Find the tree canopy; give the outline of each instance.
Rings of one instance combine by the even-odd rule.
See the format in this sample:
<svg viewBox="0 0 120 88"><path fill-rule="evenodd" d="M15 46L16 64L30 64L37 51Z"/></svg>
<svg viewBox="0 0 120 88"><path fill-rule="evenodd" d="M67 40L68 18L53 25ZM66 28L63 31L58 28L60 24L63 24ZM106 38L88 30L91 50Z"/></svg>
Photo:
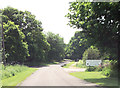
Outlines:
<svg viewBox="0 0 120 88"><path fill-rule="evenodd" d="M5 40L4 39L5 45L5 51L6 61L9 65L10 64L14 62L15 64L18 63L24 64L24 63L31 66L31 64L42 63L44 63L56 60L59 61L63 59L64 57L64 49L65 45L62 37L60 37L57 33L57 35L53 33L49 32L46 36L42 31L43 31L42 24L42 22L38 20L36 20L35 15L28 11L21 11L17 9L11 7L7 7L7 8L2 9L3 26L4 30L4 34Z"/></svg>
<svg viewBox="0 0 120 88"><path fill-rule="evenodd" d="M41 21L36 20L34 15L30 14L32 13L28 11L20 11L17 9L11 7L7 7L2 10L2 15L4 27L5 46L6 56L7 56L6 59L9 60L10 60L10 58L14 58L14 60L12 59L13 62L15 59L15 61L20 62L19 59L21 58L22 62L22 63L27 62L35 61L36 62L45 62L47 57L46 58L46 54L49 49L49 45L45 36L42 32L43 30ZM22 57L24 57L24 61L23 62ZM22 50L25 48L26 48L26 50ZM12 57L10 56L8 55L12 55ZM20 56L18 55L21 55L21 57ZM25 58L26 56L26 60ZM27 54L29 55L26 55Z"/></svg>
<svg viewBox="0 0 120 88"><path fill-rule="evenodd" d="M104 52L110 53L110 56L115 59L117 58L118 50L118 37L119 33L118 29L120 29L120 3L116 2L84 2L72 2L70 5L69 12L66 16L69 20L69 25L74 28L80 28L84 29L82 31L85 33L87 40L93 44L98 47Z"/></svg>
<svg viewBox="0 0 120 88"><path fill-rule="evenodd" d="M76 31L74 35L71 39L67 46L66 47L65 51L67 52L65 52L66 58L70 58L75 60L76 59L82 59L82 56L85 50L86 49L90 46L89 43L88 43L86 38L83 32L79 31Z"/></svg>
<svg viewBox="0 0 120 88"><path fill-rule="evenodd" d="M64 59L64 55L65 51L64 53L65 44L62 37L59 36L59 34L53 34L52 32L48 32L46 36L47 38L47 40L50 45L50 50L48 52L48 56L50 59L48 60L52 61L56 60L54 61L59 61L63 59Z"/></svg>

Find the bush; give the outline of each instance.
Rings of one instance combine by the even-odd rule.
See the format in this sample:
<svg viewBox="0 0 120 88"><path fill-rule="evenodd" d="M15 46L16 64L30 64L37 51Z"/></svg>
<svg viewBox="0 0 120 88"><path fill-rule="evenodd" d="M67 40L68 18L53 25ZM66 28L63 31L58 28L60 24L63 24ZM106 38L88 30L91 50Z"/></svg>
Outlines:
<svg viewBox="0 0 120 88"><path fill-rule="evenodd" d="M103 67L102 74L104 74L105 76L112 77L118 77L118 64L116 60L111 60L109 64L104 64L104 69Z"/></svg>
<svg viewBox="0 0 120 88"><path fill-rule="evenodd" d="M96 66L96 71L102 71L103 68L98 66L97 68Z"/></svg>
<svg viewBox="0 0 120 88"><path fill-rule="evenodd" d="M101 65L97 66L93 66L87 67L86 71L90 71L88 72L95 71L102 71L103 67L104 66Z"/></svg>
<svg viewBox="0 0 120 88"><path fill-rule="evenodd" d="M96 67L94 66L91 66L87 67L87 69L85 71L89 72L97 70L96 69Z"/></svg>
<svg viewBox="0 0 120 88"><path fill-rule="evenodd" d="M103 67L101 64L98 66L96 66L96 71L102 71Z"/></svg>
<svg viewBox="0 0 120 88"><path fill-rule="evenodd" d="M104 69L103 67L102 74L109 77L110 75L111 69L107 67L105 67Z"/></svg>
<svg viewBox="0 0 120 88"><path fill-rule="evenodd" d="M79 61L76 65L76 67L84 68L88 67L83 63L83 60L79 60Z"/></svg>
<svg viewBox="0 0 120 88"><path fill-rule="evenodd" d="M87 60L95 60L100 58L100 53L98 49L96 47L92 46L86 50L85 51L83 54L83 58L82 59L85 65L86 61Z"/></svg>

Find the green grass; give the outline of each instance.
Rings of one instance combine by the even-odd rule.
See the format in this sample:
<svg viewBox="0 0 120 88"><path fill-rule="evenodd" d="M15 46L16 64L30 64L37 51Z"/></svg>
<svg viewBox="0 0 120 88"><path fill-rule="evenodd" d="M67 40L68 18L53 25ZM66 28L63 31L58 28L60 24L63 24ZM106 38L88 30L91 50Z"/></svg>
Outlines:
<svg viewBox="0 0 120 88"><path fill-rule="evenodd" d="M2 80L16 75L21 72L26 70L30 68L29 67L22 65L8 65L6 66L2 65L2 72L1 71L0 74L2 73L2 78L1 77Z"/></svg>
<svg viewBox="0 0 120 88"><path fill-rule="evenodd" d="M34 72L38 69L33 68L29 68L28 70L21 72L14 76L10 77L6 79L3 79L2 82L2 86L15 86L24 80Z"/></svg>
<svg viewBox="0 0 120 88"><path fill-rule="evenodd" d="M101 72L72 72L74 73L70 73L70 75L74 76L80 79L86 80L86 81L98 84L102 86L118 86L118 78L108 78L108 77L101 74Z"/></svg>
<svg viewBox="0 0 120 88"><path fill-rule="evenodd" d="M69 68L73 63L74 65L75 61L71 61L73 62L70 62L64 66L63 67L65 68Z"/></svg>

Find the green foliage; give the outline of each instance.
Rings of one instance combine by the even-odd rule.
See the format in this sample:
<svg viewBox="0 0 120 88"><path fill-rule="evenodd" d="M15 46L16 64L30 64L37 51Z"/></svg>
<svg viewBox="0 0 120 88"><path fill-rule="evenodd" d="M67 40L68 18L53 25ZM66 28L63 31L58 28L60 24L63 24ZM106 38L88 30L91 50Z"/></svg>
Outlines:
<svg viewBox="0 0 120 88"><path fill-rule="evenodd" d="M23 81L28 77L34 72L38 69L35 68L28 68L28 69L21 72L20 72L14 76L7 78L2 80L2 87L5 88L13 88Z"/></svg>
<svg viewBox="0 0 120 88"><path fill-rule="evenodd" d="M50 46L50 45L47 41L47 39L46 39L44 34L38 30L34 31L32 31L32 33L27 36L28 44L29 45L30 57L28 57L27 61L32 62L30 61L36 62L43 63L41 62L46 62L47 60L47 56Z"/></svg>
<svg viewBox="0 0 120 88"><path fill-rule="evenodd" d="M87 67L83 62L83 60L79 60L79 61L76 65L76 67L82 68L86 68Z"/></svg>
<svg viewBox="0 0 120 88"><path fill-rule="evenodd" d="M2 79L4 79L17 75L19 73L28 69L28 67L23 65L12 65L6 66L2 65Z"/></svg>
<svg viewBox="0 0 120 88"><path fill-rule="evenodd" d="M114 77L118 77L118 64L116 60L111 60L109 64L105 65L107 64L104 64L104 69L103 67L102 74L103 74L107 76Z"/></svg>
<svg viewBox="0 0 120 88"><path fill-rule="evenodd" d="M50 45L47 41L44 34L41 32L43 31L42 24L40 21L36 20L34 15L30 14L32 13L28 11L20 11L17 9L11 7L7 7L2 10L2 14L4 26L5 32L4 30L5 38L5 49L6 53L7 63L11 63L11 61L15 63L19 62L23 64L23 63L34 62L39 62L37 63L46 62L47 60L47 56L50 46Z"/></svg>
<svg viewBox="0 0 120 88"><path fill-rule="evenodd" d="M66 58L70 58L75 60L76 59L81 59L82 58L82 54L83 54L85 50L85 48L86 50L89 45L89 43L88 43L86 38L84 34L85 33L80 32L82 31L77 31L73 37L72 37L70 41L67 45L65 49L65 52Z"/></svg>
<svg viewBox="0 0 120 88"><path fill-rule="evenodd" d="M104 69L103 67L102 74L109 77L112 70L111 71L110 67L105 67Z"/></svg>
<svg viewBox="0 0 120 88"><path fill-rule="evenodd" d="M94 66L89 66L88 68L87 66L86 72L89 72L97 70L96 69L96 67Z"/></svg>
<svg viewBox="0 0 120 88"><path fill-rule="evenodd" d="M96 67L96 71L98 71L98 72L103 70L103 66L101 65L97 66Z"/></svg>
<svg viewBox="0 0 120 88"><path fill-rule="evenodd" d="M17 62L21 62L20 63L25 61L26 57L29 56L28 47L27 43L25 41L24 43L25 36L22 31L18 28L18 25L15 25L14 22L8 21L7 24L4 24L3 27L5 31L4 32L4 36L5 38L4 43L5 41L5 46L6 60L7 63Z"/></svg>
<svg viewBox="0 0 120 88"><path fill-rule="evenodd" d="M87 60L95 60L100 59L100 52L99 51L96 47L92 46L90 47L86 50L85 51L83 54L83 58L82 59L85 65L86 61Z"/></svg>
<svg viewBox="0 0 120 88"><path fill-rule="evenodd" d="M118 50L118 37L119 33L118 29L120 29L120 18L119 13L120 3L118 2L93 2L95 3L87 2L72 2L70 5L69 12L66 16L69 20L69 25L74 28L74 27L79 29L80 28L84 29L82 30L85 34L87 39L90 43L96 45L94 46L100 47L100 48L103 53L106 52L110 54L110 57L113 57L115 59L117 58Z"/></svg>
<svg viewBox="0 0 120 88"><path fill-rule="evenodd" d="M63 59L64 57L64 49L65 45L63 39L64 38L62 38L57 34L53 34L52 32L48 32L46 36L47 37L47 41L50 45L50 50L48 52L48 56L49 60L47 61L55 61L53 60L58 61L59 61Z"/></svg>

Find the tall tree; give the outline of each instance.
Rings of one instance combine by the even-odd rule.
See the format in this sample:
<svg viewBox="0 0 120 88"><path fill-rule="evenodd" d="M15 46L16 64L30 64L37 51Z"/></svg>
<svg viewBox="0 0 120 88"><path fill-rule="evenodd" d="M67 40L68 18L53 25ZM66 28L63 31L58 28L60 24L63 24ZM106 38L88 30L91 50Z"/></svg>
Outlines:
<svg viewBox="0 0 120 88"><path fill-rule="evenodd" d="M25 42L27 42L28 46L28 51L29 49L30 56L27 57L26 61L29 62L27 61L32 62L30 61L41 62L46 61L47 56L46 58L47 51L49 50L49 44L48 44L44 34L42 32L43 30L41 21L36 20L34 15L30 14L32 13L27 11L23 12L25 11L20 11L17 9L10 7L6 7L8 8L4 8L2 12L3 12L3 22L7 24L8 21L14 22L15 25L19 25L18 27L25 36L26 37L22 40Z"/></svg>
<svg viewBox="0 0 120 88"><path fill-rule="evenodd" d="M15 25L14 22L8 21L7 24L4 24L3 27L5 31L4 32L5 42L4 40L5 44L6 58L6 62L9 63L19 63L17 62L21 63L25 63L23 62L25 61L27 56L29 56L28 45L27 43L23 41L25 39L25 35L23 33L19 28L18 25Z"/></svg>
<svg viewBox="0 0 120 88"><path fill-rule="evenodd" d="M46 36L47 36L47 40L50 45L50 50L48 52L48 58L50 58L50 61L55 61L53 60L58 61L59 61L63 59L64 57L64 49L65 45L63 39L64 38L62 38L57 34L51 33L53 32L48 32Z"/></svg>
<svg viewBox="0 0 120 88"><path fill-rule="evenodd" d="M78 29L80 28L84 29L82 31L84 32L87 37L88 41L89 41L93 44L94 44L102 50L102 52L105 52L110 53L111 58L114 59L112 58L116 59L118 55L118 37L119 33L118 29L120 29L120 3L118 2L93 2L95 3L89 2L74 2L70 4L69 12L66 16L69 20L69 24L70 26L78 28Z"/></svg>
<svg viewBox="0 0 120 88"><path fill-rule="evenodd" d="M87 41L86 37L85 37L84 33L83 33L80 31L76 31L75 34L71 39L66 48L66 52L65 55L66 53L66 58L70 58L75 60L76 59L82 59L82 56L85 50L86 49L90 46L88 42Z"/></svg>

